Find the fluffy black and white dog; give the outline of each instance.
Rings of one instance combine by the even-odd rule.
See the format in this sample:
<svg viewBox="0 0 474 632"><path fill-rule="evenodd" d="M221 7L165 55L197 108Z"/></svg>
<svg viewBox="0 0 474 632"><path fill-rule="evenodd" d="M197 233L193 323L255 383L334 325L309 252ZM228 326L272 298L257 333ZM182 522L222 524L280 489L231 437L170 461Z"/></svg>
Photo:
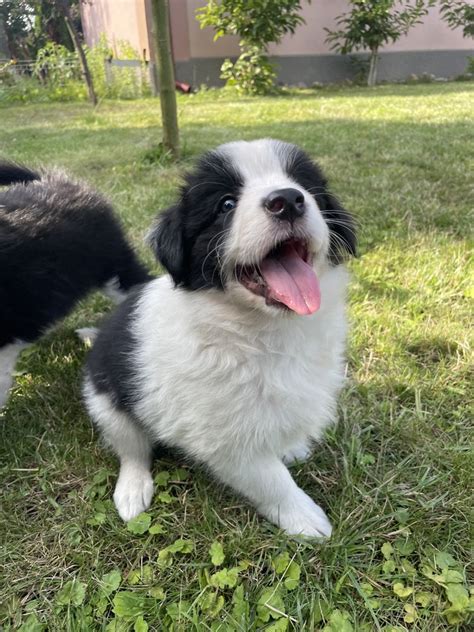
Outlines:
<svg viewBox="0 0 474 632"><path fill-rule="evenodd" d="M93 289L102 288L116 301L123 299L130 288L151 278L136 257L126 240L111 206L104 198L80 183L70 179L60 172L36 172L16 164L0 163L0 185L11 185L6 190L0 190L0 407L5 403L12 380L12 374L18 354L25 346L38 338L61 318L68 314L76 302Z"/></svg>
<svg viewBox="0 0 474 632"><path fill-rule="evenodd" d="M163 212L150 237L157 256L169 274L145 285L121 304L100 333L88 361L84 391L87 408L108 443L120 458L120 472L113 499L121 517L127 521L149 507L154 489L150 469L154 443L175 448L209 468L216 478L249 499L260 513L289 533L329 537L332 528L323 510L296 485L285 464L308 457L313 441L319 438L335 412L337 394L343 381L346 326L344 309L347 274L342 264L345 256L355 254L354 222L328 190L326 181L318 167L296 146L269 139L225 144L203 156L192 173L188 175L176 205Z"/></svg>

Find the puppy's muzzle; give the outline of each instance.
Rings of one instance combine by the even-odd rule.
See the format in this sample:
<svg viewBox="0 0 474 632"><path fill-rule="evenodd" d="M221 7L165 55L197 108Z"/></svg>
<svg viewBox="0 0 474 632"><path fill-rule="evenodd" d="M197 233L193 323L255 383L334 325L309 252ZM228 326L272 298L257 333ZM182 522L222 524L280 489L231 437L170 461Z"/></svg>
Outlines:
<svg viewBox="0 0 474 632"><path fill-rule="evenodd" d="M299 190L292 188L284 188L272 192L264 199L264 207L269 214L279 220L288 222L292 224L304 215L306 208L303 194Z"/></svg>

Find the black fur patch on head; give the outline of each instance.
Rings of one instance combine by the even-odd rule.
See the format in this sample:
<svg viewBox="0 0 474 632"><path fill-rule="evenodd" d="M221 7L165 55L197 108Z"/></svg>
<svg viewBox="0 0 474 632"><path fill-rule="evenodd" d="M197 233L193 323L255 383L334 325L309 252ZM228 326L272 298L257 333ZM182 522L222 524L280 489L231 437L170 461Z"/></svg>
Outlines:
<svg viewBox="0 0 474 632"><path fill-rule="evenodd" d="M243 183L241 178L229 160L217 150L206 154L200 159L194 170L186 175L178 202L159 216L156 226L151 232L149 240L157 258L168 271L177 285L193 290L213 287L223 289L220 258L225 237L231 226L233 210L223 206L226 200L238 199Z"/></svg>
<svg viewBox="0 0 474 632"><path fill-rule="evenodd" d="M349 256L355 256L357 244L356 237L356 228L354 220L350 213L343 208L335 196L328 191L327 181L319 167L314 163L306 153L296 147L288 161L286 168L287 174L308 191L315 199L329 229L330 237L329 257L332 263L337 264L342 263Z"/></svg>

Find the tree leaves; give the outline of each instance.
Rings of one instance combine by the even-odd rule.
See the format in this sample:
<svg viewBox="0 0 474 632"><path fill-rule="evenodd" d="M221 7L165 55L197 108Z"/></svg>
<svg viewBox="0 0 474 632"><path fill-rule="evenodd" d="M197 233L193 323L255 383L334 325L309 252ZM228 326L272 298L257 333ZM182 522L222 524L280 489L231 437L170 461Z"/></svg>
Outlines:
<svg viewBox="0 0 474 632"><path fill-rule="evenodd" d="M304 22L301 12L302 0L254 0L250 2L246 0L223 0L219 2L210 2L196 11L196 17L202 28L212 26L215 30L215 39L224 35L237 35L248 44L257 46L262 49L272 42L278 43L285 34L295 32L296 28Z"/></svg>
<svg viewBox="0 0 474 632"><path fill-rule="evenodd" d="M332 49L345 55L360 50L371 50L371 62L376 66L378 50L385 44L396 41L408 32L410 28L422 21L422 17L426 15L430 6L434 4L435 0L416 0L412 3L401 3L401 9L397 0L351 0L351 10L340 15L336 18L337 30L324 29L327 33L326 42L330 44ZM375 69L373 77L375 82ZM370 81L368 85L373 85Z"/></svg>
<svg viewBox="0 0 474 632"><path fill-rule="evenodd" d="M204 6L197 9L196 16L202 28L211 27L215 30L214 41L225 35L238 35L240 39L239 45L242 52L236 63L227 58L221 68L221 78L225 79L228 86L236 86L241 92L249 94L264 94L273 90L276 73L267 56L267 51L269 43L278 43L286 33L294 33L297 27L305 22L301 12L302 0L233 0L222 0L218 2L209 2Z"/></svg>

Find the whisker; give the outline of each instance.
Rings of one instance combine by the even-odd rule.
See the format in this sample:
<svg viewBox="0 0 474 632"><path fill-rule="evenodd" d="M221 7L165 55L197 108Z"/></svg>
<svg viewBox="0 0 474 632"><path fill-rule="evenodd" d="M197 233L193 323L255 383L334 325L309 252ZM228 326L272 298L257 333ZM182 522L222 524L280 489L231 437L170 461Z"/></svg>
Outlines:
<svg viewBox="0 0 474 632"><path fill-rule="evenodd" d="M329 211L325 210L322 210L321 213L328 221L339 222L348 222L349 224L353 223L360 227L362 226L362 222L359 217L351 216L350 220L346 220L342 217L333 217L331 216L334 210ZM344 214L344 211L341 209L335 209L335 211Z"/></svg>
<svg viewBox="0 0 474 632"><path fill-rule="evenodd" d="M188 189L187 188L187 192L188 194L195 189L201 186L210 185L214 185L218 186L223 184L221 182L209 181L203 181L197 183Z"/></svg>
<svg viewBox="0 0 474 632"><path fill-rule="evenodd" d="M321 186L314 186L306 189L309 192L314 192L318 191L322 192L326 192L327 190L325 187Z"/></svg>
<svg viewBox="0 0 474 632"><path fill-rule="evenodd" d="M201 272L204 279L207 281L204 268L207 261L214 253L216 253L219 266L221 266L219 250L222 245L223 241L226 237L229 229L224 229L212 237L209 242L208 245L206 257L204 259L201 266ZM217 241L215 247L210 250L209 249L214 241ZM211 285L213 281L215 270L211 279Z"/></svg>
<svg viewBox="0 0 474 632"><path fill-rule="evenodd" d="M338 225L342 227L355 237L357 236L354 227L349 224L345 224L335 221L329 221L330 229L331 231L331 226L334 225Z"/></svg>
<svg viewBox="0 0 474 632"><path fill-rule="evenodd" d="M352 249L350 244L347 240L337 233L330 231L331 244L331 248L334 248L336 254L340 255L341 257L346 258L347 256L347 250L351 251Z"/></svg>

